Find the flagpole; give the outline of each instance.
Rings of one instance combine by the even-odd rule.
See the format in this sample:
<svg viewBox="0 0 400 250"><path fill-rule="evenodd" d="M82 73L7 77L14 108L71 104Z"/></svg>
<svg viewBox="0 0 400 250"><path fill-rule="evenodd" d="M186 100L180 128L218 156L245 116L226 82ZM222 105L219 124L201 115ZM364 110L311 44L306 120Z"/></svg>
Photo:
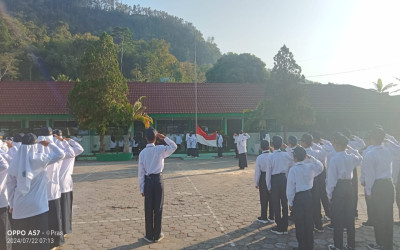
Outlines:
<svg viewBox="0 0 400 250"><path fill-rule="evenodd" d="M196 124L195 131L197 132L195 132L197 135L198 119L198 105L197 84L197 53L196 38L195 41L195 57L194 61L195 79L195 126Z"/></svg>

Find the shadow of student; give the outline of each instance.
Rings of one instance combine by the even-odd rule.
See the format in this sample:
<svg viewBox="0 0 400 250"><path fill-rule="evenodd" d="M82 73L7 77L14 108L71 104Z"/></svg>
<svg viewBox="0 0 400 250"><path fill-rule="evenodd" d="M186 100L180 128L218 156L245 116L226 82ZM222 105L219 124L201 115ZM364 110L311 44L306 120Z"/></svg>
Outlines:
<svg viewBox="0 0 400 250"><path fill-rule="evenodd" d="M150 243L146 242L143 238L141 238L137 240L137 242L127 245L123 246L119 246L114 248L110 248L109 250L125 250L134 249L147 245L153 244L155 243Z"/></svg>

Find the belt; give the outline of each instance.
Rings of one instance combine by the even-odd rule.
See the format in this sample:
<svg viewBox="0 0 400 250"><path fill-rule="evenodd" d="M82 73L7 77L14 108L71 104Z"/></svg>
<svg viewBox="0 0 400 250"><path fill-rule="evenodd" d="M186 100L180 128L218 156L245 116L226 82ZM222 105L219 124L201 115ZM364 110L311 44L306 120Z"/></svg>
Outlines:
<svg viewBox="0 0 400 250"><path fill-rule="evenodd" d="M353 181L350 179L339 179L338 178L337 183L350 183Z"/></svg>
<svg viewBox="0 0 400 250"><path fill-rule="evenodd" d="M150 179L153 177L159 177L163 175L160 173L156 174L153 174L145 175L145 178Z"/></svg>
<svg viewBox="0 0 400 250"><path fill-rule="evenodd" d="M296 191L296 195L299 194L311 192L311 189L306 190L297 192Z"/></svg>
<svg viewBox="0 0 400 250"><path fill-rule="evenodd" d="M260 170L261 174L266 174L266 172L265 171L261 171Z"/></svg>
<svg viewBox="0 0 400 250"><path fill-rule="evenodd" d="M277 174L271 175L274 176L287 175L284 173L281 173Z"/></svg>

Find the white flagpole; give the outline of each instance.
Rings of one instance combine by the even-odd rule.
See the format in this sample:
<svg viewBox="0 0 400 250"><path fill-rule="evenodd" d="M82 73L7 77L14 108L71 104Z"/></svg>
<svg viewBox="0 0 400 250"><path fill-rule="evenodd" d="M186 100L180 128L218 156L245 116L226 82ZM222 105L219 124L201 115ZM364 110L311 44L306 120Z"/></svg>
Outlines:
<svg viewBox="0 0 400 250"><path fill-rule="evenodd" d="M196 39L195 41L195 58L194 62L195 78L195 125L196 125L195 129L195 133L197 134L198 120L198 102L197 97L198 99L197 92L197 52Z"/></svg>

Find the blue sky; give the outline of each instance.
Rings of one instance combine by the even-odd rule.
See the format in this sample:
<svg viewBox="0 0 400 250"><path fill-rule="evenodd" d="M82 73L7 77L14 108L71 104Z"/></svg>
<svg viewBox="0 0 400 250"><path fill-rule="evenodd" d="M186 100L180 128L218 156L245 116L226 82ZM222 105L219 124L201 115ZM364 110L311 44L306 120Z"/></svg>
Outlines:
<svg viewBox="0 0 400 250"><path fill-rule="evenodd" d="M273 57L282 45L286 44L293 53L297 62L302 68L307 79L324 83L332 82L340 84L350 84L366 88L371 88L373 82L382 77L384 83L398 82L394 77L400 78L400 34L399 30L400 18L400 1L392 0L371 1L367 0L337 0L333 1L317 0L217 0L121 0L125 3L138 4L144 7L165 11L194 24L203 34L205 38L213 36L222 53L232 52L239 53L251 53L262 59L270 69L273 65Z"/></svg>

